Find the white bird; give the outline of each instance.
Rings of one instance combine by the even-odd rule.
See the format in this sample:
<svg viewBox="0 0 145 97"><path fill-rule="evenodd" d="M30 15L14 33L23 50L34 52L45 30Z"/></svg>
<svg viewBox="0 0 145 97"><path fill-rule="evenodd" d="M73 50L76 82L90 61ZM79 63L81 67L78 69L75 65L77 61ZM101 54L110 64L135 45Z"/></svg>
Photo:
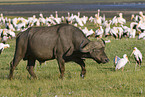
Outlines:
<svg viewBox="0 0 145 97"><path fill-rule="evenodd" d="M115 16L114 16L111 23L112 23L113 26L115 24L116 27L118 23L117 17Z"/></svg>
<svg viewBox="0 0 145 97"><path fill-rule="evenodd" d="M139 15L134 16L134 14L132 14L131 19L131 20L135 22L139 22L141 18Z"/></svg>
<svg viewBox="0 0 145 97"><path fill-rule="evenodd" d="M112 41L110 40L106 40L105 43L110 43Z"/></svg>
<svg viewBox="0 0 145 97"><path fill-rule="evenodd" d="M84 15L81 19L84 25L85 24L86 24L88 19L89 18L85 16Z"/></svg>
<svg viewBox="0 0 145 97"><path fill-rule="evenodd" d="M141 32L145 31L145 22L141 21L139 21L139 22L136 29L137 29L137 31Z"/></svg>
<svg viewBox="0 0 145 97"><path fill-rule="evenodd" d="M137 22L131 22L130 25L131 30L132 29L136 29L136 28L138 24Z"/></svg>
<svg viewBox="0 0 145 97"><path fill-rule="evenodd" d="M139 15L142 17L140 18L142 22L145 22L145 14L144 16L142 10L141 12L140 10Z"/></svg>
<svg viewBox="0 0 145 97"><path fill-rule="evenodd" d="M117 64L115 68L115 70L121 69L121 67L123 72L124 68L124 67L129 60L128 59L127 54L125 54L122 56L124 57L120 59Z"/></svg>
<svg viewBox="0 0 145 97"><path fill-rule="evenodd" d="M100 26L99 29L98 28L95 32L95 37L103 38L102 37L104 32L104 28L103 30L102 26Z"/></svg>
<svg viewBox="0 0 145 97"><path fill-rule="evenodd" d="M7 44L0 43L0 55L4 49L10 47L10 46L11 45Z"/></svg>
<svg viewBox="0 0 145 97"><path fill-rule="evenodd" d="M11 38L15 38L16 37L15 32L14 32L10 30L9 29L7 33L9 37L10 35Z"/></svg>
<svg viewBox="0 0 145 97"><path fill-rule="evenodd" d="M116 38L114 39L118 38L118 32L117 27L112 27L114 28L110 29L110 34Z"/></svg>
<svg viewBox="0 0 145 97"><path fill-rule="evenodd" d="M9 31L7 29L3 29L1 33L1 39L2 43L6 43L6 41L8 40L8 36L7 38L8 34L7 32Z"/></svg>
<svg viewBox="0 0 145 97"><path fill-rule="evenodd" d="M136 64L135 69L137 65L138 64L141 68L142 59L142 55L140 51L140 50L137 49L137 47L134 47L134 49L131 55L131 57L133 53L134 55L134 57L136 61Z"/></svg>
<svg viewBox="0 0 145 97"><path fill-rule="evenodd" d="M70 12L68 12L68 16L66 17L65 18L65 19L68 24L72 24L72 18L70 16Z"/></svg>
<svg viewBox="0 0 145 97"><path fill-rule="evenodd" d="M98 25L96 26L100 26L102 23L101 17L102 18L100 15L100 9L98 9L98 14L95 14L95 16L94 23Z"/></svg>
<svg viewBox="0 0 145 97"><path fill-rule="evenodd" d="M145 30L144 32L139 34L138 37L138 39L145 39Z"/></svg>
<svg viewBox="0 0 145 97"><path fill-rule="evenodd" d="M11 30L14 31L15 31L15 30L12 24L11 23L11 18L10 20L9 18L8 23L6 23L6 28Z"/></svg>
<svg viewBox="0 0 145 97"><path fill-rule="evenodd" d="M83 33L87 36L85 37L88 37L93 34L95 33L91 28L89 31L87 27L86 26L83 30L82 28Z"/></svg>
<svg viewBox="0 0 145 97"><path fill-rule="evenodd" d="M83 30L82 28L83 33L86 35L88 32L88 28L86 26Z"/></svg>
<svg viewBox="0 0 145 97"><path fill-rule="evenodd" d="M106 38L107 36L111 34L109 34L111 29L110 26L111 22L112 24L111 20L109 20L110 22L108 24L107 20L105 24L104 23L105 27L105 28L104 32Z"/></svg>
<svg viewBox="0 0 145 97"><path fill-rule="evenodd" d="M136 32L136 30L134 29L130 29L129 36L129 38L135 38Z"/></svg>
<svg viewBox="0 0 145 97"><path fill-rule="evenodd" d="M95 32L94 33L93 29L90 29L86 35L86 37L88 37L94 34Z"/></svg>
<svg viewBox="0 0 145 97"><path fill-rule="evenodd" d="M119 17L117 19L118 23L123 24L127 23L125 22L127 21L123 18L123 14L121 13L119 13Z"/></svg>
<svg viewBox="0 0 145 97"><path fill-rule="evenodd" d="M76 21L80 26L84 26L83 22L82 21L80 17L79 19L79 15L77 16L78 15L74 15L74 18Z"/></svg>
<svg viewBox="0 0 145 97"><path fill-rule="evenodd" d="M91 16L89 19L90 22L93 22L94 20L95 19Z"/></svg>
<svg viewBox="0 0 145 97"><path fill-rule="evenodd" d="M119 39L121 39L121 38L123 35L123 31L122 27L117 27Z"/></svg>
<svg viewBox="0 0 145 97"><path fill-rule="evenodd" d="M116 67L117 64L120 59L118 56L115 56L114 61L114 66Z"/></svg>

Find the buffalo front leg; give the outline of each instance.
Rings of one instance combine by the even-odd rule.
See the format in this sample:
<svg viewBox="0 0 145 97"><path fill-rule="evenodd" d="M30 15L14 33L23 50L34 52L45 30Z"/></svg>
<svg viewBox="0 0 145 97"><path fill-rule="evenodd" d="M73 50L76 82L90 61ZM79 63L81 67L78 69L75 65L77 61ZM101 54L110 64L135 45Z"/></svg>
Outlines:
<svg viewBox="0 0 145 97"><path fill-rule="evenodd" d="M36 73L35 75L34 71L35 61L37 61L32 59L30 60L29 58L27 65L26 69L27 69L30 75L35 79L37 78Z"/></svg>
<svg viewBox="0 0 145 97"><path fill-rule="evenodd" d="M58 58L57 60L58 62L60 74L60 78L63 79L64 75L65 68L64 64L65 64L64 60L62 58Z"/></svg>
<svg viewBox="0 0 145 97"><path fill-rule="evenodd" d="M86 73L85 64L83 60L81 59L74 62L78 63L80 65L82 70L80 75L83 79L85 77Z"/></svg>

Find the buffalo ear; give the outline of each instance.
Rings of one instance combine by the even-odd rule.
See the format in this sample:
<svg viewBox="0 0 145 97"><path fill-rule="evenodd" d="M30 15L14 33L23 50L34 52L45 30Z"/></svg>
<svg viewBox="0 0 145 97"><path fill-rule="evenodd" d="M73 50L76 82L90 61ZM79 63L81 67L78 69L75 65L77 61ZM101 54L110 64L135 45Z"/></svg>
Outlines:
<svg viewBox="0 0 145 97"><path fill-rule="evenodd" d="M82 43L81 41L80 48L81 52L88 53L86 52L90 52L93 48L100 48L105 47L105 41L102 39L100 39L96 41L90 41L89 43L85 44L83 39Z"/></svg>
<svg viewBox="0 0 145 97"><path fill-rule="evenodd" d="M102 42L103 40L104 45L106 45L105 41L101 38Z"/></svg>
<svg viewBox="0 0 145 97"><path fill-rule="evenodd" d="M100 46L101 47L105 47L105 42L102 38L97 40L98 44L97 43L98 47Z"/></svg>

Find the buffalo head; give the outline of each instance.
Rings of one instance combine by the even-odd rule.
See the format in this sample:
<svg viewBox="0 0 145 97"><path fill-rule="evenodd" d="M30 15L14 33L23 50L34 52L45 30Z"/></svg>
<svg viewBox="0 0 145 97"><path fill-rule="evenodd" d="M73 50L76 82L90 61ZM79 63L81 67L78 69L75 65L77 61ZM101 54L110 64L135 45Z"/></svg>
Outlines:
<svg viewBox="0 0 145 97"><path fill-rule="evenodd" d="M80 47L81 51L85 53L89 53L90 57L96 61L98 63L105 63L109 62L109 60L104 51L105 49L105 43L103 39L102 39L95 41L91 41L83 47L82 44L84 43L82 42Z"/></svg>

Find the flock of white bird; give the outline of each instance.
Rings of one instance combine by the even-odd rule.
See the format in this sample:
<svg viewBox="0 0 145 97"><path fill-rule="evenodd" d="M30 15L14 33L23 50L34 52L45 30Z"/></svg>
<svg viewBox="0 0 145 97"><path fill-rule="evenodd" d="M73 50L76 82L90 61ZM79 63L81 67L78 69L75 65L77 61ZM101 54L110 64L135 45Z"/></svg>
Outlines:
<svg viewBox="0 0 145 97"><path fill-rule="evenodd" d="M26 18L20 17L16 17L11 19L3 16L3 14L1 14L0 19L0 28L0 35L2 44L1 42L0 45L0 54L6 47L10 47L9 44L5 44L8 39L14 38L16 37L15 32L22 32L26 30L30 27L35 26L49 26L58 24L66 22L80 28L86 36L87 37L94 36L98 38L106 37L108 36L112 36L116 39L120 39L124 36L130 38L135 38L136 35L138 35L138 39L145 39L145 15L143 15L143 12L139 12L138 16L133 14L131 17L131 20L130 27L126 26L126 21L123 17L123 14L121 13L120 12L118 16L114 16L112 19L108 20L106 19L105 14L102 16L100 16L100 9L98 9L98 13L93 16L87 17L89 16L82 16L82 18L79 11L77 14L78 15L71 14L68 11L68 16L63 16L59 17L57 11L55 11L55 16L52 15L52 14L48 17L44 17L42 13L39 14L39 18L36 18L36 14L31 17ZM125 54L124 53L123 58L115 57L115 62L116 66L115 70L119 69L125 66L125 65L128 61L127 55ZM141 52L139 55L139 50L135 47L133 53L135 57L137 63L141 66L142 58ZM85 26L88 22L94 24L95 29L89 29ZM105 42L109 42L111 41L107 41Z"/></svg>
<svg viewBox="0 0 145 97"><path fill-rule="evenodd" d="M85 16L85 15L81 17L79 11L77 15L72 13L68 12L68 16L63 16L59 17L57 11L55 11L55 16L52 15L52 14L48 17L44 17L42 13L40 13L38 18L37 19L35 14L31 17L26 18L20 17L16 17L11 19L3 16L3 14L1 14L0 19L0 24L5 25L5 27L4 29L0 29L0 36L1 36L3 40L1 41L5 42L8 38L10 35L12 39L12 37L15 37L15 31L23 31L33 26L49 26L66 22L75 26L79 27L84 33L87 37L93 35L96 37L102 38L102 36L106 36L104 37L111 36L121 39L124 36L131 38L135 38L136 32L139 32L138 40L139 39L145 38L145 17L143 14L143 12L139 12L139 15L132 15L131 20L133 21L130 23L130 27L125 26L126 22L127 21L123 18L123 14L119 12L119 16L115 16L111 19L110 20L106 20L105 14L102 16L100 16L100 9L98 9L98 13L93 16L87 17L89 16ZM95 28L93 29L88 29L85 25L89 22L93 22ZM8 37L4 37L7 36L8 36Z"/></svg>

